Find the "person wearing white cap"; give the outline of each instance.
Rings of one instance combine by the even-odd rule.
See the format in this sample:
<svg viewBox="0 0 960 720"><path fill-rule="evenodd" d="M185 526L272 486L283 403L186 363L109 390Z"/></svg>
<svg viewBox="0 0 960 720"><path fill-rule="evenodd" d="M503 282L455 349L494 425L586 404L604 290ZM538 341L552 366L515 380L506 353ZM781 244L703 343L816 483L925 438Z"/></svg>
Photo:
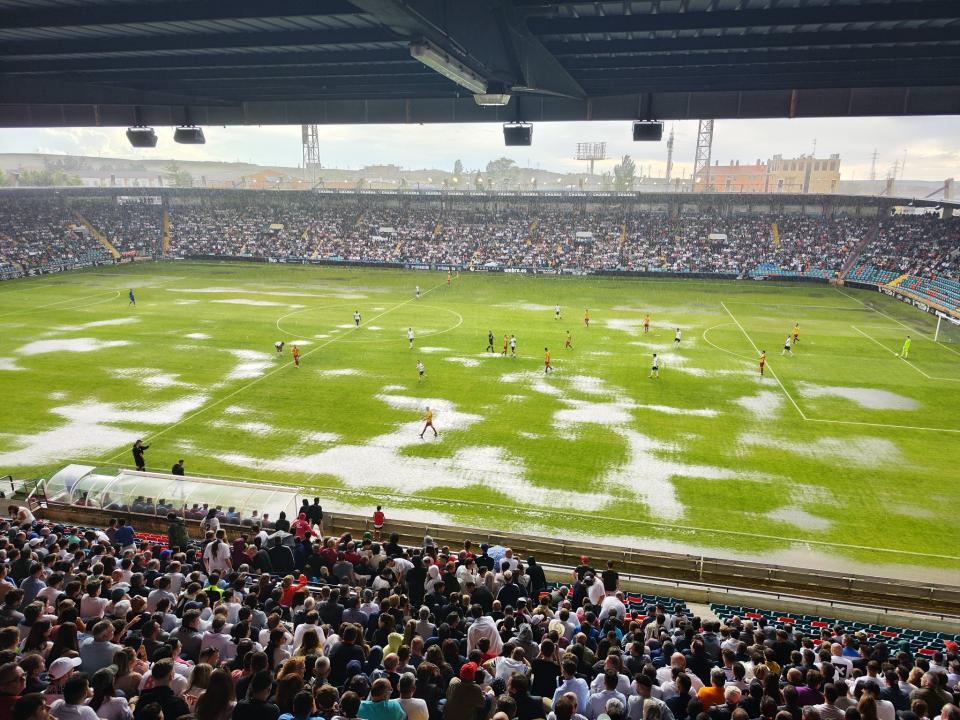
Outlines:
<svg viewBox="0 0 960 720"><path fill-rule="evenodd" d="M60 657L51 663L48 669L48 674L50 683L44 692L45 701L50 705L63 697L63 687L66 682L74 673L81 663L80 657Z"/></svg>

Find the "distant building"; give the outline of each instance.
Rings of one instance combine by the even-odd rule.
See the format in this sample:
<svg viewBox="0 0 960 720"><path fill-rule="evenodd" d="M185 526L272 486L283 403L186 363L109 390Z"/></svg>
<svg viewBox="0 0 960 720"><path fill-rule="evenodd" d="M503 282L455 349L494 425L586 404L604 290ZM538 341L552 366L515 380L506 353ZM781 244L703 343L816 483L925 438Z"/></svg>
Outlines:
<svg viewBox="0 0 960 720"><path fill-rule="evenodd" d="M708 179L705 172L698 173L695 179L694 192L767 193L768 166L758 159L755 164L742 164L738 161L733 161L728 165L722 165L716 164L710 167Z"/></svg>
<svg viewBox="0 0 960 720"><path fill-rule="evenodd" d="M832 154L829 159L819 159L812 156L803 155L798 158L786 159L779 155L775 155L768 164L769 170L769 179L768 184L770 192L799 193L833 193L838 190L840 181L840 154Z"/></svg>
<svg viewBox="0 0 960 720"><path fill-rule="evenodd" d="M760 193L769 192L794 193L833 193L838 191L840 180L840 156L835 154L828 159L821 159L810 156L784 159L782 155L776 155L766 163L757 160L755 164L742 164L738 161L733 161L728 165L715 164L709 168L709 178L705 170L697 174L694 184L694 192Z"/></svg>

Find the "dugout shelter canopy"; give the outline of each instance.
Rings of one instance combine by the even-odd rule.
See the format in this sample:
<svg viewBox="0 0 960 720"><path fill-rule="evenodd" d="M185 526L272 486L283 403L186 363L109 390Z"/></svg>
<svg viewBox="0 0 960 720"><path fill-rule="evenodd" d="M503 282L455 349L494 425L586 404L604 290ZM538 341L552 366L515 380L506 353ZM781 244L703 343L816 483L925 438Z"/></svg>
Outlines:
<svg viewBox="0 0 960 720"><path fill-rule="evenodd" d="M0 127L374 123L489 122L960 114L960 2L953 0L295 0L0 0ZM480 107L475 95L508 98L505 105Z"/></svg>
<svg viewBox="0 0 960 720"><path fill-rule="evenodd" d="M151 511L142 509L133 510L138 498L150 499L154 514L164 516L171 510L157 507L161 499L178 512L195 504L226 510L232 506L239 514L239 522L250 517L255 509L260 517L265 513L274 521L281 510L286 512L288 518L295 519L300 504L297 488L290 486L255 484L246 482L194 476L177 476L169 474L120 469L113 472L100 471L96 466L70 464L59 471L46 481L46 494L49 501L102 509L107 512L120 511L125 507L128 511L146 513Z"/></svg>

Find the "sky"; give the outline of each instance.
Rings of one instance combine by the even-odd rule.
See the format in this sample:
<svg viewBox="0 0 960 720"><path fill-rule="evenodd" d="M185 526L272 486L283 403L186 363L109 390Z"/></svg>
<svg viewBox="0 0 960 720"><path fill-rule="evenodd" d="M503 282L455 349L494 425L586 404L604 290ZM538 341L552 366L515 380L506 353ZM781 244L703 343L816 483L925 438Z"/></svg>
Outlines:
<svg viewBox="0 0 960 720"><path fill-rule="evenodd" d="M437 168L450 170L459 158L467 170L483 169L488 161L505 155L521 166L560 172L586 171L587 165L574 159L577 142L606 142L609 160L597 164L597 172L610 169L626 153L635 160L640 174L663 175L666 163L666 139L672 126L675 132L674 176L690 175L696 143L697 121L668 122L662 143L633 143L629 122L535 123L531 148L504 148L500 124L396 125L320 125L321 161L325 167L354 168L376 164L395 164L407 169ZM779 154L789 158L815 151L818 158L840 153L842 180L868 180L872 153L878 151L877 178L886 177L895 161L903 161L906 152L905 179L938 181L960 175L960 116L923 117L738 120L717 120L714 129L713 159L723 164L735 159L747 164ZM108 157L230 161L296 167L301 163L300 126L261 126L257 127L204 127L207 143L203 147L173 144L171 128L156 128L161 141L155 149L132 149L121 128L0 129L0 153L33 153L72 154Z"/></svg>

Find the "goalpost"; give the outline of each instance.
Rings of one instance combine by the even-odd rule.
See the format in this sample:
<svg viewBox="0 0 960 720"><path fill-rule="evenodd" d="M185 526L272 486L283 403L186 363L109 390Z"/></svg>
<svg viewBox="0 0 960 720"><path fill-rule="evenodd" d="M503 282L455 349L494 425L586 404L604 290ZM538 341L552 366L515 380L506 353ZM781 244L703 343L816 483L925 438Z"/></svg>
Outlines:
<svg viewBox="0 0 960 720"><path fill-rule="evenodd" d="M959 319L936 310L937 321L934 339L935 342L953 343L960 343L960 319ZM946 325L942 322L946 320Z"/></svg>

